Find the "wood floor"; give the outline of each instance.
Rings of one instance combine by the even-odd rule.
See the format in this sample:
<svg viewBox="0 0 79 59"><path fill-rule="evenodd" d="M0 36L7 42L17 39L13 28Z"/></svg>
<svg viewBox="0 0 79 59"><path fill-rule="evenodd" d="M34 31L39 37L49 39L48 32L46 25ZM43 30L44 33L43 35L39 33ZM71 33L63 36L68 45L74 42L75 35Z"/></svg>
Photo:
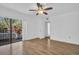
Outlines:
<svg viewBox="0 0 79 59"><path fill-rule="evenodd" d="M23 44L23 51L25 55L78 55L79 53L79 45L75 45L66 43L60 42L54 40L50 40L50 41L47 39L40 39L36 38L38 39L28 40L24 41Z"/></svg>

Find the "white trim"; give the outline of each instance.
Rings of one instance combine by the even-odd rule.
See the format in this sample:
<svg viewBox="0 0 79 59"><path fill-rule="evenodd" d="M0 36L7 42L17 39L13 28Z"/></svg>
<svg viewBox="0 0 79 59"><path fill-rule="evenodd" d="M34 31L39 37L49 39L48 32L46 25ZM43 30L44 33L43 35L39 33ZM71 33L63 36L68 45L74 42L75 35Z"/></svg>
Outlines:
<svg viewBox="0 0 79 59"><path fill-rule="evenodd" d="M51 40L54 40L67 43L72 44L79 45L79 43L78 42L74 42L63 40L60 39L55 37L51 37Z"/></svg>
<svg viewBox="0 0 79 59"><path fill-rule="evenodd" d="M77 42L73 42L64 40L58 39L60 38L52 37L50 35L50 39L53 40L54 40L66 43L72 44L79 45L79 43ZM46 37L44 36L35 36L37 37L27 38L27 40L30 40L36 38L40 38L41 39Z"/></svg>

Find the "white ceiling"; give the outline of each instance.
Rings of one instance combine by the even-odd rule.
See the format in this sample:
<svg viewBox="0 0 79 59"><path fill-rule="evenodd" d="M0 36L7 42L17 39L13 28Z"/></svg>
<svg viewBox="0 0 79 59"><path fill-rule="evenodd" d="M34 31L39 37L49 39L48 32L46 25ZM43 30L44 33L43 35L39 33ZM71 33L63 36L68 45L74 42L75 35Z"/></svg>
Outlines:
<svg viewBox="0 0 79 59"><path fill-rule="evenodd" d="M53 10L47 12L51 15L56 15L70 12L75 11L79 11L79 4L77 3L68 3L70 4L66 3L44 3L43 6L45 7L49 7L47 6L52 7L53 7ZM36 14L35 13L31 11L27 11L30 9L34 9L37 8L36 4L34 3L1 3L0 5L1 5L7 8L17 11L21 13L32 15Z"/></svg>

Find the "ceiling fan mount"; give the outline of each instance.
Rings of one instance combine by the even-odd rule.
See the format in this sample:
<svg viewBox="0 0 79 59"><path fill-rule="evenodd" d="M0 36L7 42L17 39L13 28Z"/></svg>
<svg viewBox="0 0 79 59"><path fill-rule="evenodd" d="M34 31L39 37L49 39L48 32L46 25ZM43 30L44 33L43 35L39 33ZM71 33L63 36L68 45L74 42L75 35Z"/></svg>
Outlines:
<svg viewBox="0 0 79 59"><path fill-rule="evenodd" d="M35 9L31 9L28 11L36 11L36 15L45 14L43 15L48 15L47 11L50 10L54 9L51 7L44 8L42 4L38 3L37 2L37 7L39 8Z"/></svg>

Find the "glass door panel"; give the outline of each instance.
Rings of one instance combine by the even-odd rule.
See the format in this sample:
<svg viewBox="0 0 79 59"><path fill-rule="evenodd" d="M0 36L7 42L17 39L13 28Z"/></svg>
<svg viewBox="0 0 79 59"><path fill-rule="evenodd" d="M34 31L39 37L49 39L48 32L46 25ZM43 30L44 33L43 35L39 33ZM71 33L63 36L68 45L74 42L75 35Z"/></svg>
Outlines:
<svg viewBox="0 0 79 59"><path fill-rule="evenodd" d="M18 44L14 44L21 41L22 41L22 21L17 19L6 18L4 17L0 17L0 55L3 54L11 54L15 53L13 54L17 53L15 51L15 46L19 47L16 45ZM19 48L18 47L18 49L19 49Z"/></svg>

